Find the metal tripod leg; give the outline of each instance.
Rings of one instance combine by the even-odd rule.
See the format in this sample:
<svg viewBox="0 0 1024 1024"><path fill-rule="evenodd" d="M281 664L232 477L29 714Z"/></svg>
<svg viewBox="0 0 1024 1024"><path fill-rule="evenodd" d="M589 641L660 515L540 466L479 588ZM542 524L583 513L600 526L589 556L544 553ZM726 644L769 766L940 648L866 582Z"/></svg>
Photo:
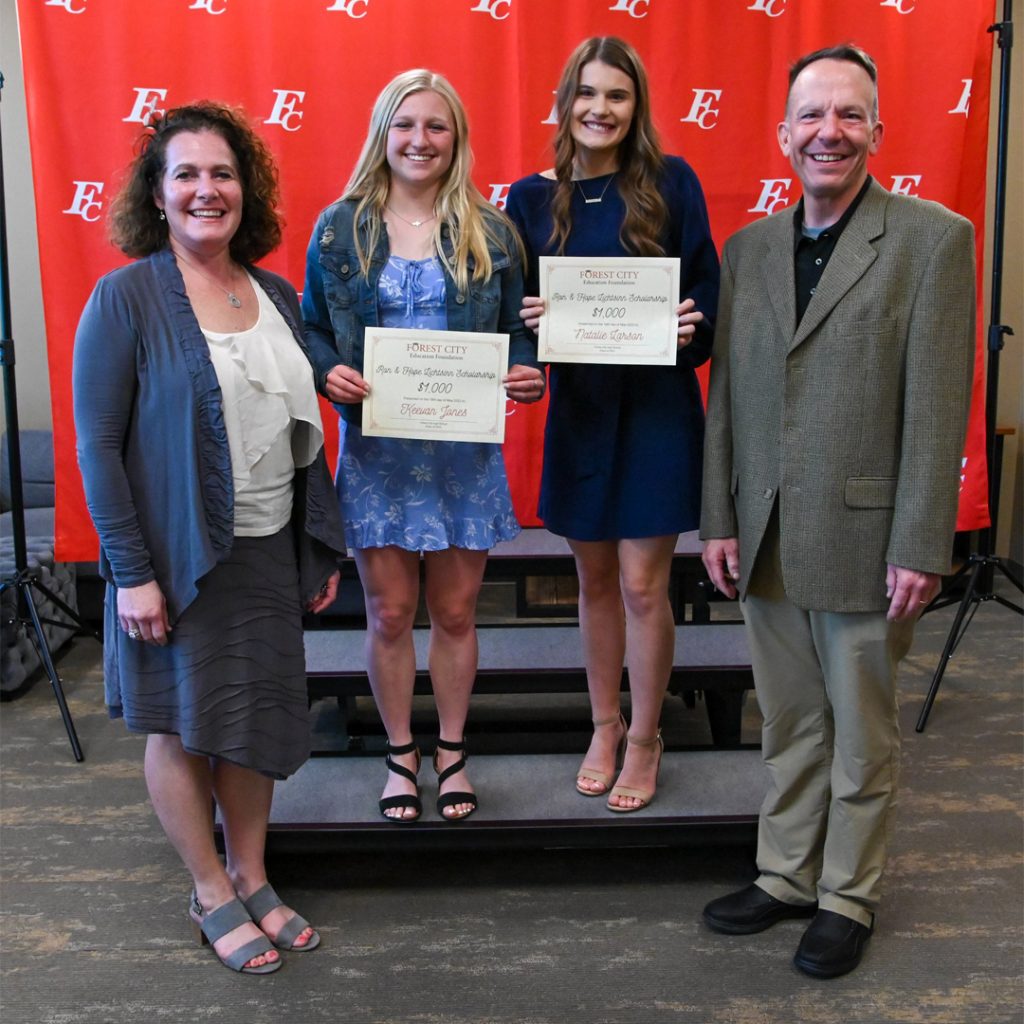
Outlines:
<svg viewBox="0 0 1024 1024"><path fill-rule="evenodd" d="M961 600L951 629L930 686L927 696L916 725L916 732L923 732L947 665L963 634L961 627L968 610L974 602L979 578L984 563L979 560L972 567L968 584Z"/></svg>
<svg viewBox="0 0 1024 1024"><path fill-rule="evenodd" d="M975 561L971 559L963 564L944 584L940 592L927 606L921 614L925 615L958 602L959 598L951 596L963 576L975 569Z"/></svg>
<svg viewBox="0 0 1024 1024"><path fill-rule="evenodd" d="M103 640L101 634L86 625L76 610L66 603L54 592L45 585L34 575L29 575L27 579L28 583L33 586L71 620L71 624L53 620L43 620L53 625L70 628L72 622L76 628L76 632L86 634L102 644Z"/></svg>
<svg viewBox="0 0 1024 1024"><path fill-rule="evenodd" d="M31 580L19 580L18 585L18 595L25 602L35 630L35 640L38 652L50 681L76 761L82 762L84 757L67 704L60 678L54 665L49 647L31 589Z"/></svg>

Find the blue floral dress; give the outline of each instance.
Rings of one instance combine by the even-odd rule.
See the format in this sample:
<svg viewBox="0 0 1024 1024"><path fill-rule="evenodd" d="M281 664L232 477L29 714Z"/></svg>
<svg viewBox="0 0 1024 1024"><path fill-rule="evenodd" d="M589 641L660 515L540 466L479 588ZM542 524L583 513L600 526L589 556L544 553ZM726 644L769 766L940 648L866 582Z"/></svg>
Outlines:
<svg viewBox="0 0 1024 1024"><path fill-rule="evenodd" d="M341 421L341 451L336 482L349 549L392 546L414 551L434 551L452 547L485 550L520 533L514 513L500 445L476 443L364 437L358 425ZM412 260L391 256L378 281L378 301L382 327L447 330L445 278L438 259Z"/></svg>

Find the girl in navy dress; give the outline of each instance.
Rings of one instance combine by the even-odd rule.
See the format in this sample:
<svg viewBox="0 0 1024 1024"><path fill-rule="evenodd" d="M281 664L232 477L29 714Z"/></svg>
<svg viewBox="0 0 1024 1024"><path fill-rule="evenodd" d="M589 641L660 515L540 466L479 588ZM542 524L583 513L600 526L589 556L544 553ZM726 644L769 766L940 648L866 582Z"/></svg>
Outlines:
<svg viewBox="0 0 1024 1024"><path fill-rule="evenodd" d="M509 398L527 403L540 399L546 386L532 338L519 316L523 298L521 252L509 221L485 201L469 179L471 159L464 108L447 79L426 70L410 70L395 77L376 100L364 149L342 197L320 214L308 250L303 314L317 385L340 411L342 437L337 482L349 550L353 551L366 598L368 676L388 737L388 778L380 803L381 814L397 823L415 820L422 812L417 778L420 756L410 731L415 661L412 630L418 601L420 552L424 557L426 601L431 623L429 665L441 731L433 763L438 774L438 812L448 820L465 818L476 808L476 798L465 771L463 731L477 666L475 609L489 547L518 533L499 444L405 440L362 436L360 413L369 388L362 375L365 326L509 333L511 366L503 381Z"/></svg>
<svg viewBox="0 0 1024 1024"><path fill-rule="evenodd" d="M534 331L543 313L537 259L540 255L611 257L678 256L681 260L678 358L675 366L552 364L539 514L549 530L569 539L580 581L580 621L595 730L590 747L576 778L576 789L587 797L608 794L607 806L618 813L639 810L653 799L663 744L658 725L674 652L674 625L667 583L678 533L698 527L704 411L694 369L709 358L720 274L702 191L694 171L680 158L662 154L651 118L647 77L637 52L615 37L595 37L582 42L571 56L558 84L555 167L512 184L506 209L523 238L527 254L527 295L520 315ZM632 717L628 731L618 703L622 666L628 654Z"/></svg>

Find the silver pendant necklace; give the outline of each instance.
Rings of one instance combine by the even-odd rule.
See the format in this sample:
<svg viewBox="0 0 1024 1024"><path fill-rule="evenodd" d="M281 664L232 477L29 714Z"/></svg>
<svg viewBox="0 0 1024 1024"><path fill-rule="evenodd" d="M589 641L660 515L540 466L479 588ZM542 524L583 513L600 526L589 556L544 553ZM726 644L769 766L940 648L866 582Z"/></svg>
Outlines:
<svg viewBox="0 0 1024 1024"><path fill-rule="evenodd" d="M225 293L228 302L233 308L240 309L242 306L242 302L234 292L225 288L221 285L209 275L179 253L174 255L210 283Z"/></svg>
<svg viewBox="0 0 1024 1024"><path fill-rule="evenodd" d="M586 204L597 204L601 203L609 187L617 172L613 172L599 195L595 197L588 197L583 190L579 179L576 179L575 183L580 194Z"/></svg>
<svg viewBox="0 0 1024 1024"><path fill-rule="evenodd" d="M387 205L386 209L404 222L415 228L418 228L436 218L436 214L432 214L428 217L411 220L400 214L389 205Z"/></svg>

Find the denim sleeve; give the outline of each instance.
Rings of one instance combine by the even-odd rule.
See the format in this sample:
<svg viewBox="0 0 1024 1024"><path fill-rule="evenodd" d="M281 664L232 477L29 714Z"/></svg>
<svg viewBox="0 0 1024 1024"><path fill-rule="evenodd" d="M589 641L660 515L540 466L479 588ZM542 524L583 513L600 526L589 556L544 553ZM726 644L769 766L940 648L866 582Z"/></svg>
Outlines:
<svg viewBox="0 0 1024 1024"><path fill-rule="evenodd" d="M75 337L72 372L74 417L77 436L77 456L83 480L88 508L118 587L133 587L152 581L155 576L140 526L123 455L138 386L138 364L141 358L139 333L129 308L117 285L108 279L100 279L84 310Z"/></svg>
<svg viewBox="0 0 1024 1024"><path fill-rule="evenodd" d="M334 330L324 291L323 273L320 261L320 240L327 221L327 215L321 215L315 224L307 250L305 277L301 307L304 335L314 373L316 387L322 394L326 394L326 377L333 368L343 362L337 349Z"/></svg>
<svg viewBox="0 0 1024 1024"><path fill-rule="evenodd" d="M539 368L540 364L537 357L536 339L525 325L519 314L521 309L524 292L523 267L519 257L515 238L509 237L508 244L512 257L508 267L501 271L500 292L499 331L510 335L509 352L509 366L522 365Z"/></svg>

